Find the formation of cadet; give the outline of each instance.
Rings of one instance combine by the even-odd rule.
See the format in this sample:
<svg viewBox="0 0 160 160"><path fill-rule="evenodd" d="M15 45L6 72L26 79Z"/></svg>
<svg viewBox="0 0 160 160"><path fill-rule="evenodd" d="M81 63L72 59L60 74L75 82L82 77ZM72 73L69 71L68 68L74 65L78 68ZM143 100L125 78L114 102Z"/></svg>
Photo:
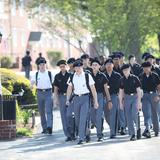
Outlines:
<svg viewBox="0 0 160 160"><path fill-rule="evenodd" d="M140 127L139 116L139 112L142 108L143 113L145 129L142 135L147 138L151 138L151 134L150 131L153 126L154 136L159 136L160 110L160 59L156 60L154 56L149 53L144 53L142 57L143 61L141 65L137 63L134 55L129 55L127 64L124 60L124 54L121 52L114 52L107 59L102 56L100 57L90 58L88 54L83 54L79 59L72 58L58 61L57 65L59 68L60 72L56 74L53 81L53 75L45 69L45 65L46 61L41 59L38 63L39 70L36 74L32 81L32 84L36 83L37 87L37 93L39 109L43 131L42 133L47 133L52 134L52 121L53 117L52 112L52 107L53 107L51 90L54 89L54 105L60 107L60 113L64 134L66 137L66 141L72 141L77 139L78 144L82 144L91 140L91 129L96 127L98 141L103 141L104 136L103 133L103 129L104 117L110 128L110 139L116 138L117 134L123 135L128 134L130 135L130 140L133 141L140 138L141 136L139 132ZM69 69L67 71L67 64Z"/></svg>

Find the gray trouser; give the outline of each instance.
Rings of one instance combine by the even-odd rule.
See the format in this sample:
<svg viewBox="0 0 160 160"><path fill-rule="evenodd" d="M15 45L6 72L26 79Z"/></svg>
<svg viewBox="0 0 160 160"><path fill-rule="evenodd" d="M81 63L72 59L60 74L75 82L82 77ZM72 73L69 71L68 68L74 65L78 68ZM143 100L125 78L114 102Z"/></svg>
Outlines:
<svg viewBox="0 0 160 160"><path fill-rule="evenodd" d="M67 111L68 107L66 107L66 95L60 94L59 95L59 99L60 111L62 124L63 130L66 137L70 137L71 136L68 129L69 128L68 125L67 121L68 123L67 118Z"/></svg>
<svg viewBox="0 0 160 160"><path fill-rule="evenodd" d="M46 129L48 127L52 128L53 126L53 101L52 90L49 91L37 91L37 93L38 107L39 111L41 120L41 125L43 129Z"/></svg>
<svg viewBox="0 0 160 160"><path fill-rule="evenodd" d="M108 108L107 103L108 103L106 98L104 98L104 104L105 102L104 107L104 116L106 121L109 126L110 124L110 112Z"/></svg>
<svg viewBox="0 0 160 160"><path fill-rule="evenodd" d="M127 121L127 125L129 133L129 135L135 135L134 123L135 123L137 127L138 123L138 115L137 112L138 114L137 104L138 106L137 101L138 103L137 99L138 101L137 95L132 95L134 96L129 95L125 95L124 98L124 107Z"/></svg>
<svg viewBox="0 0 160 160"><path fill-rule="evenodd" d="M95 109L93 105L91 108L92 108L92 115L94 118L92 119L96 119L94 121L94 124L96 124L97 132L97 137L100 138L102 137L102 132L103 124L104 114L103 116L104 104L104 95L102 93L98 93L97 97L98 97L99 108L97 109Z"/></svg>
<svg viewBox="0 0 160 160"><path fill-rule="evenodd" d="M148 94L150 93L144 93L142 100L142 109L144 117L144 121L146 129L147 130L151 129L150 128L150 121L152 117L153 128L154 132L157 132L155 133L159 132L159 120L158 111L159 103L157 103L154 101L155 95L156 97L156 93Z"/></svg>
<svg viewBox="0 0 160 160"><path fill-rule="evenodd" d="M125 128L126 126L126 121L125 110L121 110L119 107L118 111L119 109L118 116L118 124L120 128Z"/></svg>
<svg viewBox="0 0 160 160"><path fill-rule="evenodd" d="M89 95L83 95L81 96L75 96L74 101L73 99L74 106L75 120L76 126L78 129L78 135L80 140L84 140L86 135L87 122L89 113Z"/></svg>
<svg viewBox="0 0 160 160"><path fill-rule="evenodd" d="M25 74L25 76L28 80L30 77L30 72L31 66L25 66L24 68Z"/></svg>
<svg viewBox="0 0 160 160"><path fill-rule="evenodd" d="M110 111L110 135L114 135L115 136L117 131L118 117L119 102L119 100L118 95L114 94L115 95L111 95L112 105L113 105L111 110Z"/></svg>
<svg viewBox="0 0 160 160"><path fill-rule="evenodd" d="M72 101L69 106L67 108L67 130L70 136L74 136L75 134L75 118L74 120L75 116L74 111L74 106Z"/></svg>

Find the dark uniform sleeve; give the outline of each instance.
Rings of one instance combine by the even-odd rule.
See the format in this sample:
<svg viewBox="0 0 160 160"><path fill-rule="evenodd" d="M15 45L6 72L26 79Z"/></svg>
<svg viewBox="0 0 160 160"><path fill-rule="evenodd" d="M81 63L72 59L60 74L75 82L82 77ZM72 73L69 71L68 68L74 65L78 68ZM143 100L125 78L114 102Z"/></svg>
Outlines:
<svg viewBox="0 0 160 160"><path fill-rule="evenodd" d="M54 81L53 85L57 87L59 87L58 80L58 75L56 75Z"/></svg>
<svg viewBox="0 0 160 160"><path fill-rule="evenodd" d="M109 83L109 81L106 75L104 73L103 76L103 83L104 85Z"/></svg>
<svg viewBox="0 0 160 160"><path fill-rule="evenodd" d="M134 77L135 81L135 86L136 88L141 87L141 83L138 77L136 76Z"/></svg>
<svg viewBox="0 0 160 160"><path fill-rule="evenodd" d="M155 80L154 84L155 82L156 86L160 85L160 76L159 78L158 74L155 73L154 76L155 76L154 80L155 78L154 82Z"/></svg>

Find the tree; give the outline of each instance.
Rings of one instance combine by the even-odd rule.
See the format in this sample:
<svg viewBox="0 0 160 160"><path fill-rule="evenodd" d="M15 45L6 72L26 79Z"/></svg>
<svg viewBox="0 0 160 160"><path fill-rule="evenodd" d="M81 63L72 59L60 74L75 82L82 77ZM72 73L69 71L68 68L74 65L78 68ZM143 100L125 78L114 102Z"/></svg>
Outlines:
<svg viewBox="0 0 160 160"><path fill-rule="evenodd" d="M130 54L134 54L139 57L142 50L142 46L144 45L146 37L149 35L151 36L159 33L160 20L159 16L160 16L160 0L140 0L142 1L136 0L98 0L100 1L94 0L67 0L63 1L49 0L34 0L31 4L31 8L35 8L41 4L41 5L54 10L59 13L59 17L65 18L67 16L71 17L79 24L80 28L84 28L91 32L94 36L97 42L98 41L103 45L108 47L111 52L117 50L123 51L126 55ZM73 27L72 28L73 24L72 20L69 24L63 22L73 33L77 33L77 27ZM77 34L73 34L74 36Z"/></svg>

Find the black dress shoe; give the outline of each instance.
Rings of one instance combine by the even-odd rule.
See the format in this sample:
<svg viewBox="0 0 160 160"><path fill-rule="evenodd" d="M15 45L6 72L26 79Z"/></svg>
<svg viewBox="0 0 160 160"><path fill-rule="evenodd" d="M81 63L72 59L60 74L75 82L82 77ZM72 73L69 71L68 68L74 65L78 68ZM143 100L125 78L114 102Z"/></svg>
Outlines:
<svg viewBox="0 0 160 160"><path fill-rule="evenodd" d="M103 140L103 137L99 137L97 141L100 142L104 141Z"/></svg>
<svg viewBox="0 0 160 160"><path fill-rule="evenodd" d="M110 135L110 139L114 139L115 137L115 135Z"/></svg>
<svg viewBox="0 0 160 160"><path fill-rule="evenodd" d="M120 135L126 135L125 130L122 126L120 133Z"/></svg>
<svg viewBox="0 0 160 160"><path fill-rule="evenodd" d="M87 135L86 138L86 143L90 142L91 139L89 135Z"/></svg>
<svg viewBox="0 0 160 160"><path fill-rule="evenodd" d="M77 144L79 145L83 144L83 141L81 140L79 140Z"/></svg>
<svg viewBox="0 0 160 160"><path fill-rule="evenodd" d="M50 127L47 128L48 134L50 134L51 136L52 132L52 128Z"/></svg>
<svg viewBox="0 0 160 160"><path fill-rule="evenodd" d="M47 134L48 133L47 129L44 129L41 133L43 134Z"/></svg>
<svg viewBox="0 0 160 160"><path fill-rule="evenodd" d="M143 136L147 138L151 138L151 135L149 131L147 130L145 130L142 135Z"/></svg>
<svg viewBox="0 0 160 160"><path fill-rule="evenodd" d="M157 132L155 132L155 137L158 137L159 135L159 133Z"/></svg>
<svg viewBox="0 0 160 160"><path fill-rule="evenodd" d="M94 129L95 125L93 124L91 124L91 129Z"/></svg>
<svg viewBox="0 0 160 160"><path fill-rule="evenodd" d="M75 135L71 135L72 142L73 141L77 140L76 139Z"/></svg>
<svg viewBox="0 0 160 160"><path fill-rule="evenodd" d="M71 137L67 137L65 141L66 142L72 141L72 138Z"/></svg>
<svg viewBox="0 0 160 160"><path fill-rule="evenodd" d="M135 141L136 139L135 135L132 135L130 139L130 141Z"/></svg>

